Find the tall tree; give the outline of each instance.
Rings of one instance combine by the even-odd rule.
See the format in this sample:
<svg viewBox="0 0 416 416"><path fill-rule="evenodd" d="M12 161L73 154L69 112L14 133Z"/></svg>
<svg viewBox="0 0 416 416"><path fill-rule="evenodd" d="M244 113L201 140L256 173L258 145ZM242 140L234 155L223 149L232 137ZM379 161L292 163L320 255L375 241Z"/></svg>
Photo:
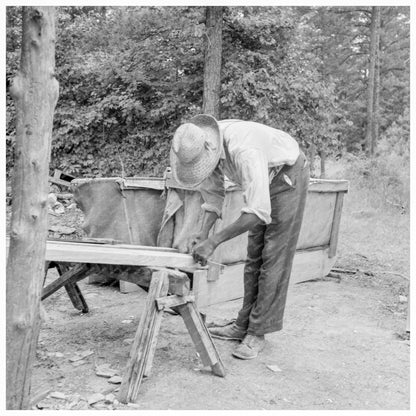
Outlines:
<svg viewBox="0 0 416 416"><path fill-rule="evenodd" d="M40 302L44 276L47 229L47 205L48 181L53 115L58 96L58 83L54 76L55 64L55 9L51 7L23 7L22 32L22 46L20 68L10 89L16 108L16 140L12 212L9 249L7 267L6 299L7 303L6 335L7 361L6 389L8 409L27 409L29 405L30 379L40 325Z"/></svg>
<svg viewBox="0 0 416 416"><path fill-rule="evenodd" d="M219 104L220 100L221 76L222 46L222 33L223 11L223 7L217 6L212 7L206 7L206 39L204 73L203 108L203 113L212 115L218 119L220 116Z"/></svg>
<svg viewBox="0 0 416 416"><path fill-rule="evenodd" d="M373 156L378 133L377 134L376 124L378 127L378 122L376 119L379 113L377 106L379 93L375 90L380 86L377 80L376 82L377 74L377 69L378 65L377 60L379 55L378 51L379 47L380 14L380 8L373 5L371 15L370 52L369 60L367 94L367 120L365 140L365 148L368 155Z"/></svg>
<svg viewBox="0 0 416 416"><path fill-rule="evenodd" d="M377 25L378 29L376 35L376 61L375 65L374 86L374 99L373 110L374 114L372 126L372 130L371 137L372 135L371 143L371 147L370 151L371 155L375 155L377 144L379 140L380 113L380 17L381 17L379 12Z"/></svg>

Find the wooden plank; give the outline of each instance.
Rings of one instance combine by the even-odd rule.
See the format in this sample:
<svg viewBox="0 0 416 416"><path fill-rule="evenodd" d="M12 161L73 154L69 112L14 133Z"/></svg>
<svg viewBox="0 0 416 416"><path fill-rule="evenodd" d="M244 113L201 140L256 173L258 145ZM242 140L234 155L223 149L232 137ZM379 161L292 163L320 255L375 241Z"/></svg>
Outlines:
<svg viewBox="0 0 416 416"><path fill-rule="evenodd" d="M172 296L168 296L156 299L156 303L158 310L162 310L167 307L170 308L178 306L189 302L194 302L196 298L192 295L181 296L175 295L170 295Z"/></svg>
<svg viewBox="0 0 416 416"><path fill-rule="evenodd" d="M123 189L147 188L148 189L165 190L165 181L163 178L149 177L131 177L127 178L115 177L107 177L105 178L78 178L72 181L72 185L78 186L86 183L97 182L119 182L123 184Z"/></svg>
<svg viewBox="0 0 416 416"><path fill-rule="evenodd" d="M118 248L137 250L145 250L150 249L155 252L163 252L180 253L177 249L166 247L147 246L131 244L119 243L120 240L95 238L87 238L80 240L67 240L50 238L46 241L54 242L58 242L63 244L70 243L68 244L79 243L84 245L88 245L92 247L98 244L105 245L114 245ZM8 235L6 238L9 239Z"/></svg>
<svg viewBox="0 0 416 416"><path fill-rule="evenodd" d="M76 179L77 178L73 176L58 169L55 169L54 171L53 178L58 179L64 180L65 181L70 182L74 179Z"/></svg>
<svg viewBox="0 0 416 416"><path fill-rule="evenodd" d="M210 366L213 372L220 377L225 377L225 369L222 363L221 359L209 333L196 307L195 303L191 302L178 306L175 308L181 315L193 341L196 349L200 356L202 361L205 366Z"/></svg>
<svg viewBox="0 0 416 416"><path fill-rule="evenodd" d="M205 270L198 270L194 272L193 279L193 290L198 308L207 307L214 304L237 299L242 298L244 293L243 275L244 267L244 263L241 263L226 267L220 276L219 280L212 282L207 281ZM290 285L303 281L321 278L327 275L335 263L336 257L328 258L328 247L322 247L317 250L307 250L297 251L295 255L292 270L290 281Z"/></svg>
<svg viewBox="0 0 416 416"><path fill-rule="evenodd" d="M71 186L71 182L66 181L64 180L51 177L49 177L49 182L56 184L60 186L64 186L69 188Z"/></svg>
<svg viewBox="0 0 416 416"><path fill-rule="evenodd" d="M314 178L310 178L309 191L312 192L348 192L349 181L345 180L321 179ZM172 178L170 173L166 178L166 186L169 187L188 190L195 190L194 188L184 187L180 185ZM232 191L239 190L238 186L230 182L227 187L227 191Z"/></svg>
<svg viewBox="0 0 416 416"><path fill-rule="evenodd" d="M308 192L348 192L349 181L345 180L331 180L317 179L311 178L309 185Z"/></svg>
<svg viewBox="0 0 416 416"><path fill-rule="evenodd" d="M147 188L159 190L164 190L165 188L165 181L163 178L151 177L130 177L125 179L126 188Z"/></svg>
<svg viewBox="0 0 416 416"><path fill-rule="evenodd" d="M151 363L156 345L157 337L163 312L157 310L155 299L166 295L168 290L168 275L167 271L158 271L153 274L146 302L145 308L142 314L130 355L123 378L118 397L119 401L123 403L134 402L137 400L139 389L143 376L150 373Z"/></svg>
<svg viewBox="0 0 416 416"><path fill-rule="evenodd" d="M340 192L337 195L335 205L331 231L330 240L330 244L329 248L328 257L331 258L335 256L338 242L338 238L340 226L341 218L343 203L344 194Z"/></svg>
<svg viewBox="0 0 416 416"><path fill-rule="evenodd" d="M98 245L114 245L118 248L136 250L150 250L153 252L161 252L180 253L177 249L166 247L147 246L131 244L119 243L119 240L110 239L104 238L87 238L80 240L68 240L57 238L48 238L47 243L51 242L56 242L60 245L66 245L64 244L74 245L74 243L81 244L87 246L94 247ZM6 234L6 248L8 249L9 245L10 237Z"/></svg>
<svg viewBox="0 0 416 416"><path fill-rule="evenodd" d="M194 270L201 267L193 260L191 254L185 254L174 251L161 250L157 248L145 246L137 246L133 247L129 245L126 247L121 247L117 245L107 245L69 242L47 241L45 260L50 261L85 263L112 264L158 267L185 268L188 270ZM8 247L8 239L6 242L6 250Z"/></svg>

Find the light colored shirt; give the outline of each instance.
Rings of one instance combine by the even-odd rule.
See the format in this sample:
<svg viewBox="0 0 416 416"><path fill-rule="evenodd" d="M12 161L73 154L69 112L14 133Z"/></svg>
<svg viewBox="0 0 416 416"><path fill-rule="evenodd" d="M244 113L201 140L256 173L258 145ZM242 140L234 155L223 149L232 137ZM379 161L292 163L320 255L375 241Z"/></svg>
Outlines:
<svg viewBox="0 0 416 416"><path fill-rule="evenodd" d="M214 171L198 188L204 201L202 209L206 211L212 211L221 217L222 208L225 195L224 176L241 187L243 192L244 204L241 211L247 213L252 213L256 215L266 224L271 223L271 206L269 184L278 169L285 165L294 165L300 153L298 143L288 134L280 130L263 125L258 123L238 120L224 120L219 123L223 146L222 156L218 165Z"/></svg>

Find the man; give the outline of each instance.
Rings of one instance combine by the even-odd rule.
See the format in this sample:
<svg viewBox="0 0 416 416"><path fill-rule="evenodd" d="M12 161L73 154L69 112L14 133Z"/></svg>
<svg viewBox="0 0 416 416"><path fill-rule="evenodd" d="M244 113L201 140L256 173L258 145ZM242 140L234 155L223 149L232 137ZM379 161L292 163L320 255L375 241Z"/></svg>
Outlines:
<svg viewBox="0 0 416 416"><path fill-rule="evenodd" d="M213 116L199 115L177 128L172 142L170 158L173 177L180 185L198 188L204 201L202 208L204 212L201 228L196 235L191 237L188 246L195 260L204 265L220 244L249 230L247 253L244 271L244 295L243 304L235 322L225 326L210 328L211 336L223 339L242 341L231 354L242 359L254 359L264 347L265 334L281 330L290 274L302 220L309 180L309 170L307 162L296 141L288 133L257 123L238 120L217 121ZM224 196L224 175L242 188L245 203L237 220L220 231L209 236L210 229L221 215Z"/></svg>

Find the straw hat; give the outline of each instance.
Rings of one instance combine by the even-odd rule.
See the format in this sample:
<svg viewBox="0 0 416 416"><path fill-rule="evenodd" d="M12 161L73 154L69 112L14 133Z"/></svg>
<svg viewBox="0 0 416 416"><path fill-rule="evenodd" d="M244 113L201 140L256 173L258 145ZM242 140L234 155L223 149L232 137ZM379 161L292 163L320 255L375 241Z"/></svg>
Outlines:
<svg viewBox="0 0 416 416"><path fill-rule="evenodd" d="M171 144L170 159L173 177L180 185L192 188L200 184L213 172L219 161L222 149L220 130L216 120L213 116L203 114L195 116L187 123L181 125L176 131Z"/></svg>

